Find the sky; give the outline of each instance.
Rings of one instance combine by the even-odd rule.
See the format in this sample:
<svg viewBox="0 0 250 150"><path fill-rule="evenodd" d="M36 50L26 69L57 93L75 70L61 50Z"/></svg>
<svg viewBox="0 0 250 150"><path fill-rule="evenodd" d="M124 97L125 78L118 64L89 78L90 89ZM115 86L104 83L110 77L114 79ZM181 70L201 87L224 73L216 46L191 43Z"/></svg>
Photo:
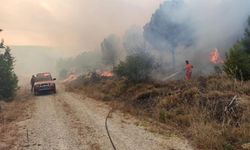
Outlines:
<svg viewBox="0 0 250 150"><path fill-rule="evenodd" d="M122 36L127 29L133 25L143 26L145 24L149 21L153 13L159 6L159 5L164 0L0 0L1 3L0 8L0 28L4 30L0 35L0 37L5 39L7 45L36 45L43 46L58 47L73 50L85 50L83 51L97 50L102 40L110 34L113 33Z"/></svg>

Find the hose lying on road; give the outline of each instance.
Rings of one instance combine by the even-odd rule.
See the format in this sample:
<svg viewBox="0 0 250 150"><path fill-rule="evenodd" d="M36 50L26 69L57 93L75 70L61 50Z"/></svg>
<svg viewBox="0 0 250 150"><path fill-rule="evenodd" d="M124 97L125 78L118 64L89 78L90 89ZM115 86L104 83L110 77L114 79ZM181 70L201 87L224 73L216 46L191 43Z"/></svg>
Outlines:
<svg viewBox="0 0 250 150"><path fill-rule="evenodd" d="M111 112L112 114L113 109L111 109L108 114L105 121L105 125L108 136L114 150L116 150L116 148L113 142L108 129L108 122L107 122L109 117L110 117Z"/></svg>

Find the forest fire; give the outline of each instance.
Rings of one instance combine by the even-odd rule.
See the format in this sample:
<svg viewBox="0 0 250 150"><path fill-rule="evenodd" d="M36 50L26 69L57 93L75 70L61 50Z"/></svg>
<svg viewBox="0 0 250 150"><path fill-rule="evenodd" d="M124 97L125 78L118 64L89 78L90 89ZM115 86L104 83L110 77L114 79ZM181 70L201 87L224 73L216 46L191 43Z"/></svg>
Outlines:
<svg viewBox="0 0 250 150"><path fill-rule="evenodd" d="M113 73L110 71L103 71L101 74L102 77L113 77Z"/></svg>
<svg viewBox="0 0 250 150"><path fill-rule="evenodd" d="M214 64L221 64L225 62L221 59L220 54L217 48L216 48L212 50L210 54L210 61Z"/></svg>

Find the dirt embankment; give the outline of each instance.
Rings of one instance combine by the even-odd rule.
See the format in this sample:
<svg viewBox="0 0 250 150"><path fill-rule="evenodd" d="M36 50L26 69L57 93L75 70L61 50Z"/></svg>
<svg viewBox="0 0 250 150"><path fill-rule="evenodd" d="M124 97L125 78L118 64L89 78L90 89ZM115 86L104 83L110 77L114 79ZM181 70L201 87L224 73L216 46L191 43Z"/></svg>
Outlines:
<svg viewBox="0 0 250 150"><path fill-rule="evenodd" d="M18 149L19 142L21 135L19 132L23 128L22 123L32 117L32 114L34 103L31 99L31 95L29 89L26 87L21 87L21 88L18 92L16 97L13 101L9 102L6 102L0 101L0 149L3 150Z"/></svg>
<svg viewBox="0 0 250 150"><path fill-rule="evenodd" d="M80 78L67 86L67 90L85 94L91 97L105 101L113 105L115 108L123 110L137 116L139 118L149 118L159 123L159 126L163 127L167 126L175 130L183 135L191 141L196 148L201 149L243 149L244 145L250 143L250 82L236 82L223 76L211 76L209 77L200 77L189 82L183 81L171 81L163 83L143 83L134 85L126 82L126 80L120 79L101 79L93 81L88 79Z"/></svg>

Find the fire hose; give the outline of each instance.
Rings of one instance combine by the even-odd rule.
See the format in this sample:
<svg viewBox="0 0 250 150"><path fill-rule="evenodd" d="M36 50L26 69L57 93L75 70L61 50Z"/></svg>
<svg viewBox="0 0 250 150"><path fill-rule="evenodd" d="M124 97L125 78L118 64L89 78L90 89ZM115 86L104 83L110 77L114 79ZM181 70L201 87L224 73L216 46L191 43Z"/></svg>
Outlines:
<svg viewBox="0 0 250 150"><path fill-rule="evenodd" d="M164 81L168 80L179 74L181 71L177 71L179 72L176 72L170 75L165 78L164 77Z"/></svg>
<svg viewBox="0 0 250 150"><path fill-rule="evenodd" d="M184 71L185 71L185 67L184 69L180 69L180 70L170 75L163 79L163 81L166 81L174 77L180 73Z"/></svg>
<svg viewBox="0 0 250 150"><path fill-rule="evenodd" d="M111 137L108 127L108 119L110 116L113 110L114 109L111 109L106 117L105 122L105 127L110 141L114 150L116 150L116 148ZM170 75L165 78L164 77L164 81L168 80L172 78L180 73L181 73L181 71L177 71L179 72L176 72Z"/></svg>
<svg viewBox="0 0 250 150"><path fill-rule="evenodd" d="M108 117L109 119L111 112L112 114L113 109L111 109L106 117L105 122L105 127L110 141L114 150L116 150L116 148L110 135L108 127Z"/></svg>
<svg viewBox="0 0 250 150"><path fill-rule="evenodd" d="M109 134L108 123L108 117L109 119L111 112L112 114L113 109L111 109L106 117L105 122L105 127L110 141L114 150L116 150L116 148L111 137L110 132ZM172 78L180 73L181 73L181 71L177 71L179 72L176 72L170 75L165 78L164 77L164 81L168 80Z"/></svg>

